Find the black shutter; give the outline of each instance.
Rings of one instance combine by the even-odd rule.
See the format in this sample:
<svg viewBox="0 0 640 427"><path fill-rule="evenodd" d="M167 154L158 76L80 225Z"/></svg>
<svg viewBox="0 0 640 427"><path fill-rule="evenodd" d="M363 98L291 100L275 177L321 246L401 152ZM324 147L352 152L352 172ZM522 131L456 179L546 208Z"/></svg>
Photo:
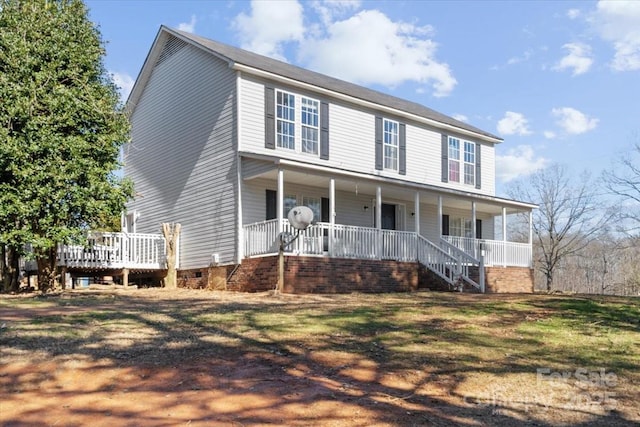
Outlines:
<svg viewBox="0 0 640 427"><path fill-rule="evenodd" d="M448 136L442 133L441 140L441 166L442 174L441 176L442 182L448 182L448 177L449 173L448 168Z"/></svg>
<svg viewBox="0 0 640 427"><path fill-rule="evenodd" d="M449 227L449 215L443 214L442 217L442 235L444 236L448 236L450 232Z"/></svg>
<svg viewBox="0 0 640 427"><path fill-rule="evenodd" d="M476 234L475 238L478 239L482 239L482 220L480 219L476 219Z"/></svg>
<svg viewBox="0 0 640 427"><path fill-rule="evenodd" d="M321 222L325 222L326 223L330 222L329 202L329 198L322 197L321 200Z"/></svg>
<svg viewBox="0 0 640 427"><path fill-rule="evenodd" d="M324 160L329 160L329 110L327 102L321 102L320 109L320 158Z"/></svg>
<svg viewBox="0 0 640 427"><path fill-rule="evenodd" d="M406 175L406 125L402 123L399 126L399 174Z"/></svg>
<svg viewBox="0 0 640 427"><path fill-rule="evenodd" d="M476 145L475 162L476 160L475 169L475 174L476 172L475 181L476 181L475 188L477 189L481 189L481 144L476 142L475 147Z"/></svg>
<svg viewBox="0 0 640 427"><path fill-rule="evenodd" d="M266 220L277 219L277 191L266 189Z"/></svg>
<svg viewBox="0 0 640 427"><path fill-rule="evenodd" d="M271 149L275 149L275 107L274 88L272 87L265 86L265 148Z"/></svg>
<svg viewBox="0 0 640 427"><path fill-rule="evenodd" d="M383 170L383 121L382 117L375 116L375 170Z"/></svg>

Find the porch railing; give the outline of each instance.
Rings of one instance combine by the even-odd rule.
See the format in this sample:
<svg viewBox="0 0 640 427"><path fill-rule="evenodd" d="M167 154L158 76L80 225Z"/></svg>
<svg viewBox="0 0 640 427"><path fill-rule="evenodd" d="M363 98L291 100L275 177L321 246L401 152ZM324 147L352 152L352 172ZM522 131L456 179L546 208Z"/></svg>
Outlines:
<svg viewBox="0 0 640 427"><path fill-rule="evenodd" d="M483 250L484 252L484 263L488 266L506 266L531 267L532 261L532 249L531 244L481 239L476 239L452 236L442 236L443 240L467 253L479 258Z"/></svg>
<svg viewBox="0 0 640 427"><path fill-rule="evenodd" d="M58 245L58 265L72 268L115 269L125 268L136 269L160 269L165 268L166 257L164 236L157 234L93 232L89 235L87 245Z"/></svg>

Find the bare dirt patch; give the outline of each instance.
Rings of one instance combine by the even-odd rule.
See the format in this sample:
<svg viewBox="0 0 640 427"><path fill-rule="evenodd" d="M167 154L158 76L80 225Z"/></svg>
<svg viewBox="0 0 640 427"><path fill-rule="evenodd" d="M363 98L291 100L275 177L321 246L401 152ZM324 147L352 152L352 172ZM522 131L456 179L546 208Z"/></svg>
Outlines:
<svg viewBox="0 0 640 427"><path fill-rule="evenodd" d="M299 296L154 289L126 290L102 289L65 292L51 297L0 297L0 422L3 426L62 425L68 426L217 425L320 425L334 426L457 425L636 425L640 418L635 357L626 371L618 370L615 385L592 384L594 389L585 390L576 381L540 383L535 369L543 365L559 372L582 365L579 361L563 362L552 345L540 352L540 343L529 343L520 325L553 316L548 297L487 296L440 294ZM615 403L594 400L605 391L615 394ZM527 303L528 308L519 312L519 305ZM490 310L482 304L495 304ZM463 320L472 315L474 322Z"/></svg>

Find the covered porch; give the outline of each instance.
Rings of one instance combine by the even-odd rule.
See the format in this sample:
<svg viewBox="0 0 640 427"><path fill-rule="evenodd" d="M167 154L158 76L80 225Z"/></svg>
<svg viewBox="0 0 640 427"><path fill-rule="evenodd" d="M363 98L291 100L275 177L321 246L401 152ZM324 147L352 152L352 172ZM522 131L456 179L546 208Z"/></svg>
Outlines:
<svg viewBox="0 0 640 427"><path fill-rule="evenodd" d="M314 211L315 223L302 233L288 249L289 255L320 256L324 257L419 262L451 283L463 281L470 282L479 289L483 287L482 277L471 278L470 270L483 271L482 266L518 267L530 268L532 264L531 204L423 184L304 165L289 161L260 161L256 159L243 159L241 188L240 231L240 253L244 259L277 254L279 233L296 234L290 227L286 219L287 212L296 205L306 205ZM524 215L529 221L528 239L522 241L521 235L510 241L507 225L514 215Z"/></svg>

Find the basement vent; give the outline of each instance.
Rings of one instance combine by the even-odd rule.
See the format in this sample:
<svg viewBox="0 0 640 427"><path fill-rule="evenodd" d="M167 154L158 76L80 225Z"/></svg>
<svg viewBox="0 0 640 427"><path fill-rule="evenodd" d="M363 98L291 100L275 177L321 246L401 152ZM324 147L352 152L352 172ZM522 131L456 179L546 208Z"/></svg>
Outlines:
<svg viewBox="0 0 640 427"><path fill-rule="evenodd" d="M156 66L160 65L163 62L178 52L186 46L187 46L187 43L175 37L171 37L167 42L164 47L156 63Z"/></svg>

